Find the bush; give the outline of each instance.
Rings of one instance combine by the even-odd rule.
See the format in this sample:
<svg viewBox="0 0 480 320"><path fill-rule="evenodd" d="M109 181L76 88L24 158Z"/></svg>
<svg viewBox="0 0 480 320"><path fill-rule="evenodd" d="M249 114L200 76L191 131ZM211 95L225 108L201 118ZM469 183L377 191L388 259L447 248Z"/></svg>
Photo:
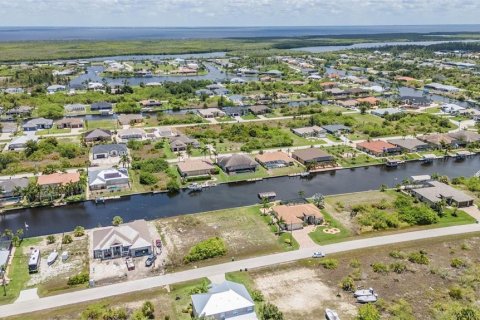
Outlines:
<svg viewBox="0 0 480 320"><path fill-rule="evenodd" d="M408 260L413 263L420 264L428 265L429 263L429 259L424 252L414 252L410 254L409 253Z"/></svg>
<svg viewBox="0 0 480 320"><path fill-rule="evenodd" d="M356 258L355 258L351 260L350 263L350 267L355 268L359 268L361 264L360 265L360 261Z"/></svg>
<svg viewBox="0 0 480 320"><path fill-rule="evenodd" d="M185 263L203 260L219 256L225 255L227 251L225 244L223 240L217 237L211 238L201 242L192 247L189 252L184 259Z"/></svg>
<svg viewBox="0 0 480 320"><path fill-rule="evenodd" d="M394 272L398 274L400 274L406 271L407 269L406 265L404 263L398 262L397 262L390 264L390 265L389 269Z"/></svg>
<svg viewBox="0 0 480 320"><path fill-rule="evenodd" d="M48 235L46 238L47 244L51 244L55 243L56 239L54 235Z"/></svg>
<svg viewBox="0 0 480 320"><path fill-rule="evenodd" d="M87 273L82 273L78 274L68 278L67 284L70 286L82 284L87 283L89 280L89 274Z"/></svg>
<svg viewBox="0 0 480 320"><path fill-rule="evenodd" d="M140 184L145 185L153 185L158 182L159 179L156 176L151 173L142 171L141 173L140 171L139 180Z"/></svg>
<svg viewBox="0 0 480 320"><path fill-rule="evenodd" d="M463 292L462 288L458 287L459 286L455 286L450 288L448 293L451 298L455 300L461 300L463 297Z"/></svg>
<svg viewBox="0 0 480 320"><path fill-rule="evenodd" d="M459 258L456 258L452 259L450 264L451 266L451 267L455 268L459 268L466 267L466 262Z"/></svg>
<svg viewBox="0 0 480 320"><path fill-rule="evenodd" d="M263 320L283 320L284 318L283 314L278 308L278 307L270 303L266 303L260 307L260 319Z"/></svg>
<svg viewBox="0 0 480 320"><path fill-rule="evenodd" d="M391 257L397 259L404 259L406 258L406 254L404 252L396 250L395 250L389 253L390 258Z"/></svg>
<svg viewBox="0 0 480 320"><path fill-rule="evenodd" d="M170 192L176 192L176 191L180 190L180 186L176 179L171 179L167 184L167 190Z"/></svg>
<svg viewBox="0 0 480 320"><path fill-rule="evenodd" d="M62 239L62 244L69 244L73 242L73 239L71 235L67 234L65 234Z"/></svg>
<svg viewBox="0 0 480 320"><path fill-rule="evenodd" d="M76 226L73 232L73 233L75 237L80 237L84 235L85 233L85 228L81 226Z"/></svg>
<svg viewBox="0 0 480 320"><path fill-rule="evenodd" d="M355 288L355 283L353 278L349 276L347 276L341 280L340 287L345 291L353 291Z"/></svg>
<svg viewBox="0 0 480 320"><path fill-rule="evenodd" d="M149 319L153 319L155 318L154 311L154 307L153 303L149 301L145 301L142 306L142 313L145 318Z"/></svg>
<svg viewBox="0 0 480 320"><path fill-rule="evenodd" d="M329 258L330 259L325 259L320 262L320 266L321 265L326 269L333 270L337 268L338 266L338 261L337 259Z"/></svg>
<svg viewBox="0 0 480 320"><path fill-rule="evenodd" d="M370 304L366 304L361 306L358 310L358 314L356 318L354 319L359 320L380 320L380 314L378 310L374 305Z"/></svg>
<svg viewBox="0 0 480 320"><path fill-rule="evenodd" d="M264 297L261 291L257 290L253 290L251 293L252 299L256 302L262 302L264 301Z"/></svg>
<svg viewBox="0 0 480 320"><path fill-rule="evenodd" d="M389 272L389 270L388 266L382 263L374 263L371 265L374 272L377 273L381 273L385 274Z"/></svg>
<svg viewBox="0 0 480 320"><path fill-rule="evenodd" d="M112 225L115 226L117 226L123 223L123 221L122 217L118 216L114 216L116 217L113 217L112 221Z"/></svg>

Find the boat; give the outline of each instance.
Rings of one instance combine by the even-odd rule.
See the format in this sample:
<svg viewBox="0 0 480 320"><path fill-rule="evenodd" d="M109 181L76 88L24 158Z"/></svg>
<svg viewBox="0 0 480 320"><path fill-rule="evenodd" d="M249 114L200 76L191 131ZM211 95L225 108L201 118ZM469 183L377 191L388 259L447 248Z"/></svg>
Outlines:
<svg viewBox="0 0 480 320"><path fill-rule="evenodd" d="M367 289L363 289L357 290L354 292L354 297L356 297L372 295L375 293L372 287Z"/></svg>
<svg viewBox="0 0 480 320"><path fill-rule="evenodd" d="M95 197L95 202L96 204L101 203L105 203L105 198L103 197L97 197L96 199Z"/></svg>
<svg viewBox="0 0 480 320"><path fill-rule="evenodd" d="M378 295L376 294L373 294L369 295L361 296L357 297L357 302L362 303L373 303L377 301L378 297Z"/></svg>
<svg viewBox="0 0 480 320"><path fill-rule="evenodd" d="M258 193L258 197L263 200L264 199L268 200L270 201L275 199L276 195L276 193L272 191L273 192L264 192Z"/></svg>
<svg viewBox="0 0 480 320"><path fill-rule="evenodd" d="M310 172L308 171L304 172L302 172L300 173L300 177L306 177L310 176Z"/></svg>
<svg viewBox="0 0 480 320"><path fill-rule="evenodd" d="M197 183L193 183L187 186L187 188L188 190L193 191L202 191L203 188L202 185L201 185Z"/></svg>
<svg viewBox="0 0 480 320"><path fill-rule="evenodd" d="M328 320L340 320L340 319L337 313L333 310L327 308L325 311L325 318Z"/></svg>
<svg viewBox="0 0 480 320"><path fill-rule="evenodd" d="M424 156L423 154L422 161L424 164L428 164L433 162L433 160L437 158L437 156L433 154L425 154Z"/></svg>
<svg viewBox="0 0 480 320"><path fill-rule="evenodd" d="M397 160L387 159L387 161L385 165L388 167L393 168L398 167L399 163L399 161Z"/></svg>
<svg viewBox="0 0 480 320"><path fill-rule="evenodd" d="M58 256L58 253L55 249L54 251L50 253L47 259L47 263L48 265L52 265L56 260Z"/></svg>

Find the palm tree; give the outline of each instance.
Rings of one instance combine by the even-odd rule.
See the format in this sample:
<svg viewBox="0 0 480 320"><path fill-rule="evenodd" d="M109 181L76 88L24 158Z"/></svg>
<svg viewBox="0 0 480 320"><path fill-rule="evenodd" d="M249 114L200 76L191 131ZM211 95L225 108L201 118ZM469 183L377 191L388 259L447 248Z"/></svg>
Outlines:
<svg viewBox="0 0 480 320"><path fill-rule="evenodd" d="M126 164L128 169L129 167L130 160L127 154L123 154L122 156L121 154L120 160L120 164L122 164L122 167L125 167Z"/></svg>
<svg viewBox="0 0 480 320"><path fill-rule="evenodd" d="M205 159L206 157L207 152L208 152L211 150L205 145L201 147L201 152L204 157Z"/></svg>

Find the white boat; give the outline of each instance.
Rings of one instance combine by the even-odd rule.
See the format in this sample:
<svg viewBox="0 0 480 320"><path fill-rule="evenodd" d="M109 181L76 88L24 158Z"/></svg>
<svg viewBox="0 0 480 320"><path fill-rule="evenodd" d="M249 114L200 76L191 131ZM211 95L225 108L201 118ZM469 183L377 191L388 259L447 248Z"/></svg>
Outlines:
<svg viewBox="0 0 480 320"><path fill-rule="evenodd" d="M354 292L354 297L366 296L373 295L375 293L372 287L367 289L363 289L357 290Z"/></svg>
<svg viewBox="0 0 480 320"><path fill-rule="evenodd" d="M304 172L301 172L300 175L302 177L308 177L310 174L310 172L308 171Z"/></svg>
<svg viewBox="0 0 480 320"><path fill-rule="evenodd" d="M58 253L55 249L54 251L50 253L47 259L47 263L48 265L52 265L56 260L58 256Z"/></svg>
<svg viewBox="0 0 480 320"><path fill-rule="evenodd" d="M357 297L357 302L362 303L372 303L377 301L378 295L376 294L373 294L369 295L361 296Z"/></svg>
<svg viewBox="0 0 480 320"><path fill-rule="evenodd" d="M202 189L202 185L201 185L197 183L193 183L189 185L188 184L187 189L188 189L192 191L201 191Z"/></svg>
<svg viewBox="0 0 480 320"><path fill-rule="evenodd" d="M340 320L340 319L337 313L333 310L327 308L325 311L325 318L328 320Z"/></svg>

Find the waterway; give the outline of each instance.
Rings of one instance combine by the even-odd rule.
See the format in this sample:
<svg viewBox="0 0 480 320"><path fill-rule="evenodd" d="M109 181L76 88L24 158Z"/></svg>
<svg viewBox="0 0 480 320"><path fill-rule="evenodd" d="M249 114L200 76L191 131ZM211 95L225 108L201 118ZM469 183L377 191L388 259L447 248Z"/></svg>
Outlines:
<svg viewBox="0 0 480 320"><path fill-rule="evenodd" d="M393 169L386 168L382 165L352 169L346 169L317 173L308 178L294 177L278 177L255 182L247 182L224 184L196 193L191 193L185 190L175 194L164 193L135 195L115 200L108 201L104 204L96 205L92 200L60 207L44 207L24 209L9 212L0 222L0 229L9 228L14 230L24 227L25 223L30 226L26 236L36 236L73 230L75 226L79 225L90 228L102 225L110 225L113 217L119 215L126 221L137 219L152 219L250 205L258 203L257 193L272 191L276 192L278 199L286 200L298 197L298 193L301 189L308 198L317 193L328 195L378 189L382 183L392 187L399 183L405 178L416 175L437 173L451 177L462 176L473 176L480 168L480 156L475 156L459 162L452 159L443 159L435 161L429 165L424 165L420 162L411 162Z"/></svg>

